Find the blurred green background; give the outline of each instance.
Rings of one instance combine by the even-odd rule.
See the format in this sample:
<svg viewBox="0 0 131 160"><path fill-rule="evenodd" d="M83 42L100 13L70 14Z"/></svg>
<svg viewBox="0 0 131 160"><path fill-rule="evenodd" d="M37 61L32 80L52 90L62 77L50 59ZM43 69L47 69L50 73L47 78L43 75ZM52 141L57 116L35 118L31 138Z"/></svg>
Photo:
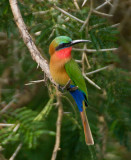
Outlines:
<svg viewBox="0 0 131 160"><path fill-rule="evenodd" d="M111 17L101 16L92 12L88 25L81 32L80 30L82 23L70 18L53 7L54 3L59 7L78 18L84 21L88 16L90 9L90 0L82 7L83 0L68 0L64 1L60 0L50 0L46 1L40 0L19 0L18 3L23 19L39 50L44 57L49 60L48 48L50 43L56 36L63 35L69 36L73 39L89 39L93 42L85 47L89 49L94 49L98 51L92 53L86 52L90 66L85 63L85 73L99 69L106 66L111 66L99 72L87 76L101 88L101 91L86 81L89 97L89 106L87 109L87 113L94 139L95 145L91 147L86 146L84 138L83 130L79 113L73 98L66 92L62 93L61 97L64 113L62 123L60 150L58 151L57 160L128 160L131 156L131 147L130 143L131 137L131 88L131 24L130 20L131 14L131 5L130 0L114 0L97 11L114 15ZM0 3L0 88L0 124L16 124L8 127L0 126L0 160L8 159L12 156L19 144L23 144L15 159L18 160L47 160L51 158L55 142L57 113L58 111L56 96L54 87L48 80L46 84L41 83L30 85L24 85L33 80L43 79L43 73L39 67L37 70L37 65L32 59L29 52L22 39L13 18L8 0L1 0ZM73 50L72 54L75 59L81 60L83 52ZM93 9L105 2L104 0L97 1L93 0ZM99 52L99 49L106 49L109 48L119 48L114 51ZM83 43L74 47L83 49ZM117 27L111 26L118 23Z"/></svg>

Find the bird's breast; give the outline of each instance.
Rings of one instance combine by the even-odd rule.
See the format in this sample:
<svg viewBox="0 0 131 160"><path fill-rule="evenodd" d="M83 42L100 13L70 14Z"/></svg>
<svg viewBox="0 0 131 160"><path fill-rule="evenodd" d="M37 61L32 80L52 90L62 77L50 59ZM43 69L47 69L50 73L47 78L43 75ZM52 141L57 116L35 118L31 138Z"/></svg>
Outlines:
<svg viewBox="0 0 131 160"><path fill-rule="evenodd" d="M69 80L70 79L65 69L65 65L70 59L70 57L62 59L58 59L60 58L58 57L54 54L55 55L51 56L50 63L50 71L51 75L55 82L61 85L65 85Z"/></svg>

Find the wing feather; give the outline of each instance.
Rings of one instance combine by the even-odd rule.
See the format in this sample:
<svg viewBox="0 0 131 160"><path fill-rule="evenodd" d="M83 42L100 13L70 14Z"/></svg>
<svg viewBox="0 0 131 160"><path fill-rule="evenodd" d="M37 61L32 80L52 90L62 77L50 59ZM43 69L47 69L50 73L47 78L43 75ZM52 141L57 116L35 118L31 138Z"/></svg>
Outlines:
<svg viewBox="0 0 131 160"><path fill-rule="evenodd" d="M81 91L85 93L85 94L87 98L87 91L85 81L81 71L78 65L75 61L76 60L72 59L70 61L65 64L65 68L68 75L72 81L75 86L79 86L78 87Z"/></svg>

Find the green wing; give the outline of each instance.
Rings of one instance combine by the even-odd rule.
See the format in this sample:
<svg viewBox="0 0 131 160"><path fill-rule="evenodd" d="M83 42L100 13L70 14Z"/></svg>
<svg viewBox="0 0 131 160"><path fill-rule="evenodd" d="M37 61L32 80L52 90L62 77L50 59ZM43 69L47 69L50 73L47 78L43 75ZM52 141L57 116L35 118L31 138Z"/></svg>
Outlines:
<svg viewBox="0 0 131 160"><path fill-rule="evenodd" d="M66 71L73 83L71 84L75 84L73 85L78 86L78 88L86 94L87 97L87 91L85 81L78 65L72 58L70 61L65 64L65 67Z"/></svg>

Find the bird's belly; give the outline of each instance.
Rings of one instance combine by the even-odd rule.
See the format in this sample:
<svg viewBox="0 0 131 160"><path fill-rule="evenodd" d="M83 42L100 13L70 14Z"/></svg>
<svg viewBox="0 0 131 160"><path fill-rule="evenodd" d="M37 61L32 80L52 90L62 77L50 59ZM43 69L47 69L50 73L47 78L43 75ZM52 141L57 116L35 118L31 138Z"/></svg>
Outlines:
<svg viewBox="0 0 131 160"><path fill-rule="evenodd" d="M69 80L70 79L64 67L62 68L58 68L54 66L50 66L50 69L51 75L55 82L61 85L65 85Z"/></svg>

